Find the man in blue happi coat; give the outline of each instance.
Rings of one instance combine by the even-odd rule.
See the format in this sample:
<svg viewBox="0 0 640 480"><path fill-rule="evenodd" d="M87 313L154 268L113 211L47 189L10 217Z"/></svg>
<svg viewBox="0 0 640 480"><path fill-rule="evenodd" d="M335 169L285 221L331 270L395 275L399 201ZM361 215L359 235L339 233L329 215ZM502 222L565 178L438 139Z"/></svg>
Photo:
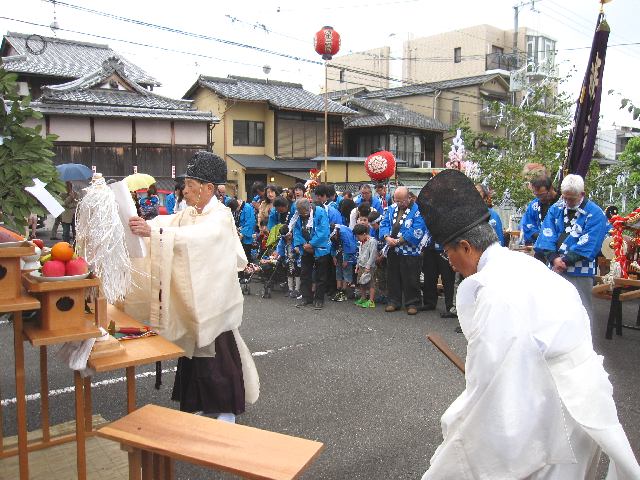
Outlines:
<svg viewBox="0 0 640 480"><path fill-rule="evenodd" d="M596 259L609 228L609 224L603 211L598 205L586 198L584 190L584 181L581 176L570 174L565 177L561 185L561 200L550 207L542 225L540 233L534 247L536 251L544 255L550 267L575 286L592 321L592 294L593 278L596 273Z"/></svg>
<svg viewBox="0 0 640 480"><path fill-rule="evenodd" d="M522 232L525 245L532 246L536 241L539 235L542 223L550 207L558 201L560 196L553 187L552 178L546 173L542 173L531 179L529 183L532 191L535 197L527 206L522 218L520 227ZM540 254L536 253L536 258L544 262L547 260Z"/></svg>
<svg viewBox="0 0 640 480"><path fill-rule="evenodd" d="M383 216L379 231L379 237L385 240L387 256L387 274L388 302L385 312L393 312L401 308L403 301L409 315L415 315L421 302L419 283L422 261L420 256L421 248L421 241L426 231L426 226L424 220L420 214L417 204L410 199L408 188L399 186L394 193L394 204L388 207Z"/></svg>
<svg viewBox="0 0 640 480"><path fill-rule="evenodd" d="M323 308L327 277L331 260L330 249L331 245L330 238L330 228L327 214L323 207L312 205L308 199L303 198L296 201L296 213L292 219L293 227L293 244L302 252L301 265L301 293L304 298L295 306L299 308L313 304L314 309L319 310ZM315 291L312 292L312 276L315 270Z"/></svg>

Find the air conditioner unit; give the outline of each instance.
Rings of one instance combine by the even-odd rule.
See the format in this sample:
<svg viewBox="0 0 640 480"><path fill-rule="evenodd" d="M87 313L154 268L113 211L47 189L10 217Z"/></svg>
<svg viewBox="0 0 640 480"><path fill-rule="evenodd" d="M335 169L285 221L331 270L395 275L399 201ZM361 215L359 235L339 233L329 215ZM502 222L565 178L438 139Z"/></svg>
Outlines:
<svg viewBox="0 0 640 480"><path fill-rule="evenodd" d="M432 168L432 162L430 161L421 161L420 164L420 168L422 168L427 169Z"/></svg>

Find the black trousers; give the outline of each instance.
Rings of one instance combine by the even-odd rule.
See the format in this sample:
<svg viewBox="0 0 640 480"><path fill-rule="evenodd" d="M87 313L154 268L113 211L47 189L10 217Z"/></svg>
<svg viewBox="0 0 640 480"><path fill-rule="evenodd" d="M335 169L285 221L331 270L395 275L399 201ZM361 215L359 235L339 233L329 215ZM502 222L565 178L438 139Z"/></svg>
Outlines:
<svg viewBox="0 0 640 480"><path fill-rule="evenodd" d="M315 259L313 254L304 252L301 258L301 271L300 275L301 281L301 293L304 300L310 302L314 300L324 301L329 267L329 263L332 259L331 255L326 255ZM314 269L315 267L315 279L316 287L315 292L312 292L312 282Z"/></svg>
<svg viewBox="0 0 640 480"><path fill-rule="evenodd" d="M423 303L425 307L431 308L435 308L438 300L437 289L438 276L441 276L444 288L445 304L446 311L449 311L453 306L454 294L455 274L448 261L443 258L438 250L425 248L422 267L424 277L423 292Z"/></svg>
<svg viewBox="0 0 640 480"><path fill-rule="evenodd" d="M388 304L401 308L403 297L405 307L414 306L419 306L420 302L420 297L419 278L422 266L422 260L420 256L399 255L390 249L387 256L387 276Z"/></svg>

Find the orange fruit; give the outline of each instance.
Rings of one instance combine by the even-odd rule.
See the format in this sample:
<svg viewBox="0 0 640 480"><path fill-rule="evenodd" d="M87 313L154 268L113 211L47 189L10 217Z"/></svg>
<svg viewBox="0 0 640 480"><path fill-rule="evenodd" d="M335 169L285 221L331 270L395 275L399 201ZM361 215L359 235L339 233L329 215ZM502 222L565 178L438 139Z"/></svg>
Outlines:
<svg viewBox="0 0 640 480"><path fill-rule="evenodd" d="M74 254L73 247L69 243L65 242L56 242L51 249L51 256L53 260L59 260L65 262L71 260Z"/></svg>

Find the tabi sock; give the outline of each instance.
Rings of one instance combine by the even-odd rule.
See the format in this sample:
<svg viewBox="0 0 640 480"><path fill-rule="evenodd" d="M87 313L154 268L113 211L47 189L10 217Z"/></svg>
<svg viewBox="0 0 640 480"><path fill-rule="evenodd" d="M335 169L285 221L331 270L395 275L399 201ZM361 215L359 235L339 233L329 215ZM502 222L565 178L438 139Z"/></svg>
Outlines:
<svg viewBox="0 0 640 480"><path fill-rule="evenodd" d="M295 286L296 286L295 290L300 291L301 287L301 278L299 277L295 277Z"/></svg>
<svg viewBox="0 0 640 480"><path fill-rule="evenodd" d="M231 413L220 413L217 418L218 420L226 422L235 424L236 422L236 418L235 414Z"/></svg>
<svg viewBox="0 0 640 480"><path fill-rule="evenodd" d="M288 283L288 287L289 291L293 291L295 288L295 278L293 277L288 277L287 279Z"/></svg>

